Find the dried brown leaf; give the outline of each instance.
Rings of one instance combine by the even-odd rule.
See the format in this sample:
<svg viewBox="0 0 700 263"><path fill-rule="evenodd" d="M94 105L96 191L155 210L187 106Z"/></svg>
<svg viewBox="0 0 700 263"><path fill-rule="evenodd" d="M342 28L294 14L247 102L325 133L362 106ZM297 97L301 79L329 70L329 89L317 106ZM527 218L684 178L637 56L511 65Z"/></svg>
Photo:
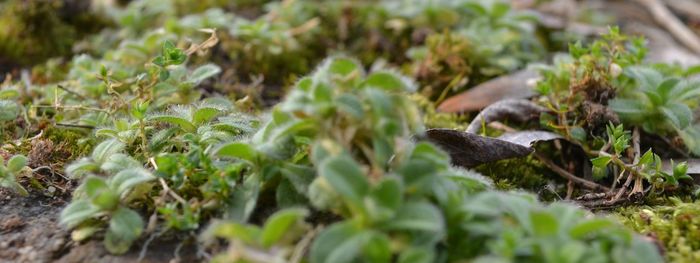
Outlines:
<svg viewBox="0 0 700 263"><path fill-rule="evenodd" d="M534 95L532 88L528 85L528 81L537 77L538 73L531 70L521 70L514 73L493 79L447 99L438 106L438 111L454 113L461 112L467 112L482 109L498 101L506 99L521 99L530 97Z"/></svg>
<svg viewBox="0 0 700 263"><path fill-rule="evenodd" d="M520 122L525 122L539 117L542 112L546 112L547 109L528 100L523 100L510 99L497 102L487 107L478 114L466 129L466 132L473 133L478 133L483 125L495 121L501 121L507 119L514 120Z"/></svg>
<svg viewBox="0 0 700 263"><path fill-rule="evenodd" d="M447 129L430 129L426 131L426 139L434 143L447 152L451 157L453 164L465 167L473 167L482 164L507 159L521 157L531 154L534 150L531 146L541 141L548 141L563 138L560 136L549 132L539 131L523 131L506 134L499 138L492 138L470 133Z"/></svg>

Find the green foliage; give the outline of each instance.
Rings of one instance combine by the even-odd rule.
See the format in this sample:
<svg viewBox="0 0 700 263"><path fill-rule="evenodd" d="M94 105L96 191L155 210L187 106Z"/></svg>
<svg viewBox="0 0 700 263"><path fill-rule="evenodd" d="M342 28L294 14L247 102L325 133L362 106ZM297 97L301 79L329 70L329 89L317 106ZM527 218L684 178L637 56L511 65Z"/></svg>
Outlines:
<svg viewBox="0 0 700 263"><path fill-rule="evenodd" d="M144 183L155 179L150 173L142 168L129 168L118 172L108 179L95 176L87 176L73 200L61 213L61 224L71 228L76 228L73 235L83 239L91 235L83 233L87 229L91 229L102 223L101 218L108 217L108 227L104 241L105 247L112 253L121 254L128 250L132 242L138 238L143 230L144 224L140 215L127 206L129 201L136 197L129 194L138 192L133 190L138 187L145 187Z"/></svg>
<svg viewBox="0 0 700 263"><path fill-rule="evenodd" d="M185 62L187 55L180 49L175 47L173 43L169 41L165 41L163 45L161 55L156 57L152 62L154 64L160 67L159 77L161 81L167 80L169 78L170 74L167 67L175 65L179 65Z"/></svg>
<svg viewBox="0 0 700 263"><path fill-rule="evenodd" d="M246 161L255 173L264 172L270 165L285 167L278 162L294 162L309 168L313 178L304 180L282 173L283 180L289 180L296 192L285 192L284 184L278 183L277 192L285 199L301 194L300 205L310 205L317 210L331 212L341 218L319 232L310 247L309 262L347 262L364 261L387 262L394 258L402 262L444 262L462 260L530 260L539 262L576 262L584 257L595 256L604 261L623 262L631 257L650 262L662 261L648 242L643 242L607 219L585 219L583 210L560 204L543 207L531 197L488 191L489 183L474 173L450 167L448 155L428 143L410 143L408 130L420 128L420 121L410 118L413 107L397 93L410 87L407 82L392 74L365 73L354 61L343 58L332 58L323 63L311 76L301 79L288 98L273 110L271 120L253 137L252 144L230 143L219 149L218 155ZM229 241L229 253L219 254L216 259L243 262L253 255L284 260L291 260L294 248L287 243L278 243L282 250L265 250L257 227L238 223L223 223L230 235L218 235ZM263 187L273 182L269 174L264 176ZM299 228L288 233L304 232L305 224L296 224ZM567 244L572 253L559 253ZM347 101L332 104L342 98ZM303 151L289 150L296 147ZM298 234L296 240L304 239Z"/></svg>
<svg viewBox="0 0 700 263"><path fill-rule="evenodd" d="M697 135L697 127L693 127L693 108L699 106L697 102L700 97L700 83L683 79L673 76L666 76L662 73L652 68L646 67L631 67L626 70L629 77L635 81L634 88L627 89L620 98L612 101L610 106L625 122L643 127L645 131L659 135L680 134L691 151L696 154L700 154L697 144L700 139Z"/></svg>
<svg viewBox="0 0 700 263"><path fill-rule="evenodd" d="M22 185L17 182L17 177L20 176L26 167L27 159L24 155L15 155L7 160L5 165L0 164L0 187L8 188L14 191L19 194L24 196L29 195L27 191Z"/></svg>
<svg viewBox="0 0 700 263"><path fill-rule="evenodd" d="M466 212L470 215L466 227L468 237L473 240L482 240L482 242L473 242L470 249L460 253L487 252L482 256L477 258L476 262L512 262L516 261L531 262L581 262L585 261L618 262L663 262L662 258L656 253L654 245L636 238L609 219L587 217L586 212L568 204L558 203L543 206L534 201L534 197L492 192L484 192L473 197L464 204Z"/></svg>
<svg viewBox="0 0 700 263"><path fill-rule="evenodd" d="M0 142L3 142L8 134L13 130L11 124L13 124L24 110L23 106L16 102L19 98L19 93L17 89L13 86L1 85L0 88Z"/></svg>
<svg viewBox="0 0 700 263"><path fill-rule="evenodd" d="M415 140L426 126L459 126L462 117L431 112L422 116L421 108L432 109L430 100L417 103L410 95L420 92L433 99L519 68L543 55L534 34L535 21L502 1L327 1L285 1L268 4L265 13L252 20L215 7L237 8L221 1L140 0L104 9L116 26L84 40L76 50L86 51L57 68L63 70L21 90L4 85L0 95L0 121L15 122L24 117L26 134L37 135L49 124L49 132L64 126L85 130L83 139L70 140L84 148L95 145L91 153L66 166L66 174L81 183L61 215L61 224L71 229L74 241L101 236L109 253L123 254L146 232L143 218L149 216L149 230L191 239L210 222L215 221L201 236L202 249L211 251L218 262L424 262L489 261L578 262L588 260L606 262L660 262L651 245L610 220L589 215L583 210L559 203L543 205L531 196L494 191L489 181L477 173L451 166L448 155L432 144ZM579 118L567 118L584 99L604 104L608 101L589 94L590 84L630 84L633 77L617 74L618 68L640 63L643 52L639 41L628 41L615 30L603 40L586 47L572 45L570 64L547 70L539 88L550 97L547 105L556 112L550 127L582 141L595 134L585 129ZM637 164L619 163L630 146L630 135L620 126L611 126L606 135L611 144L593 163L602 171L615 166L643 175L659 189L669 189L687 177L684 164L675 165L672 173L664 173L658 157L649 152ZM252 102L271 101L260 89L284 90L292 83L284 101L260 115ZM13 157L2 176L16 188L16 168L24 165ZM578 86L571 109L560 95L570 93L570 85ZM534 173L542 168L537 164L510 172ZM534 185L544 184L543 177L526 175ZM244 85L249 96L232 102ZM360 59L338 56L324 57L341 51ZM396 67L417 78L417 82L397 72ZM303 78L313 64L321 62L317 69ZM181 16L191 8L202 13ZM12 133L13 142L24 140ZM207 39L199 31L210 33Z"/></svg>
<svg viewBox="0 0 700 263"><path fill-rule="evenodd" d="M277 212L271 216L269 218L262 227L253 226L230 222L218 222L209 227L204 235L207 239L218 238L230 239L231 243L228 249L228 253L221 254L212 259L212 262L248 262L252 261L263 262L280 262L289 260L293 258L299 259L302 255L303 251L303 242L296 245L310 226L303 219L308 215L308 211L298 208L289 208Z"/></svg>

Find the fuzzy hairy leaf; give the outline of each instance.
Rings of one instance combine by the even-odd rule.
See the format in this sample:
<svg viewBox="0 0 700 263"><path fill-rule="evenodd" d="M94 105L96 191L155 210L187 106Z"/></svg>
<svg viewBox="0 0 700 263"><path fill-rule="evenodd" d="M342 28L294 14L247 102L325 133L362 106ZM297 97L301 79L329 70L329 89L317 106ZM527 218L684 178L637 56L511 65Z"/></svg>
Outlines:
<svg viewBox="0 0 700 263"><path fill-rule="evenodd" d="M318 167L319 175L327 179L331 186L342 196L350 200L350 201L359 203L368 193L369 184L365 175L361 170L358 164L350 158L345 156L339 156L335 157L330 157L324 160Z"/></svg>
<svg viewBox="0 0 700 263"><path fill-rule="evenodd" d="M124 143L121 142L115 139L109 139L97 145L93 151L91 156L93 160L100 164L105 162L108 158L114 154L122 151L125 147Z"/></svg>
<svg viewBox="0 0 700 263"><path fill-rule="evenodd" d="M84 221L96 215L100 210L97 206L93 205L90 201L86 200L73 200L67 207L62 210L60 217L60 224L64 225L69 228L72 228L78 225Z"/></svg>
<svg viewBox="0 0 700 263"><path fill-rule="evenodd" d="M142 219L138 213L126 207L119 207L112 215L109 223L109 227L104 240L105 247L110 252L116 254L123 254L129 249L134 240L138 238L143 230L144 224Z"/></svg>
<svg viewBox="0 0 700 263"><path fill-rule="evenodd" d="M110 178L108 183L110 187L115 190L121 195L127 192L137 185L156 179L148 170L141 168L128 168L130 169L123 170L117 173L117 174Z"/></svg>
<svg viewBox="0 0 700 263"><path fill-rule="evenodd" d="M7 168L10 172L15 173L19 172L22 168L26 166L28 160L26 156L20 155L16 155L12 157L7 161Z"/></svg>
<svg viewBox="0 0 700 263"><path fill-rule="evenodd" d="M275 213L267 220L262 230L260 243L265 247L269 247L280 241L283 236L293 231L293 227L297 224L304 221L302 220L308 215L308 211L304 209L295 208L297 209L286 209Z"/></svg>

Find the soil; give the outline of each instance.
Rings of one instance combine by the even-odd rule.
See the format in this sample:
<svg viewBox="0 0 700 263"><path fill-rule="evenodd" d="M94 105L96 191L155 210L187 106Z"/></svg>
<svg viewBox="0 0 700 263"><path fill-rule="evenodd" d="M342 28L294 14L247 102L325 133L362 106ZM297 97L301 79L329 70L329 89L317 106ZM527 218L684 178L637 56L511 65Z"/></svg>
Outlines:
<svg viewBox="0 0 700 263"><path fill-rule="evenodd" d="M64 196L48 197L38 192L30 191L30 195L26 197L19 196L5 189L0 189L0 263L9 262L17 263L26 262L36 263L49 262L69 263L78 262L98 262L117 263L138 262L141 247L143 247L143 240L133 246L126 254L118 256L110 255L104 248L99 237L83 243L78 243L71 240L69 231L58 224L61 209L69 203L70 196ZM195 254L191 247L185 246L179 254L184 258L176 259L175 252L179 242L175 240L159 240L155 239L149 246L144 258L140 262L148 263L173 262L195 262Z"/></svg>

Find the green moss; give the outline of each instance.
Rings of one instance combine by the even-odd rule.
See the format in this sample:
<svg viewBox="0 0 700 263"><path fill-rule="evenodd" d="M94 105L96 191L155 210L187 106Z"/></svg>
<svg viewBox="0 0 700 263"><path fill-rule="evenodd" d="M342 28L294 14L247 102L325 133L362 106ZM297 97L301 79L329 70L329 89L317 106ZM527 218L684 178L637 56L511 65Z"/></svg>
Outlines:
<svg viewBox="0 0 700 263"><path fill-rule="evenodd" d="M80 1L46 0L10 0L0 3L0 64L15 65L27 65L37 63L52 57L64 56L70 54L74 43L83 35L95 32L107 23L103 19L87 11L90 5Z"/></svg>
<svg viewBox="0 0 700 263"><path fill-rule="evenodd" d="M415 93L410 95L410 99L418 105L420 109L423 113L423 121L427 128L447 128L461 130L465 130L468 124L467 116L450 113L437 112L436 105L432 102L426 97L420 94Z"/></svg>
<svg viewBox="0 0 700 263"><path fill-rule="evenodd" d="M676 197L669 197L664 204L653 206L635 206L622 208L616 211L616 216L626 225L640 233L648 235L658 240L665 250L665 257L670 262L700 262L700 201L684 201Z"/></svg>
<svg viewBox="0 0 700 263"><path fill-rule="evenodd" d="M538 192L547 186L548 180L547 175L550 173L543 164L530 155L526 157L503 160L478 166L475 170L493 179L496 187L503 190L523 189L535 192Z"/></svg>
<svg viewBox="0 0 700 263"><path fill-rule="evenodd" d="M71 156L75 157L88 155L92 149L93 141L88 141L84 138L91 138L84 133L83 131L74 129L54 128L50 128L45 131L46 137L49 140L53 142L57 145L63 144L62 150L69 152Z"/></svg>

